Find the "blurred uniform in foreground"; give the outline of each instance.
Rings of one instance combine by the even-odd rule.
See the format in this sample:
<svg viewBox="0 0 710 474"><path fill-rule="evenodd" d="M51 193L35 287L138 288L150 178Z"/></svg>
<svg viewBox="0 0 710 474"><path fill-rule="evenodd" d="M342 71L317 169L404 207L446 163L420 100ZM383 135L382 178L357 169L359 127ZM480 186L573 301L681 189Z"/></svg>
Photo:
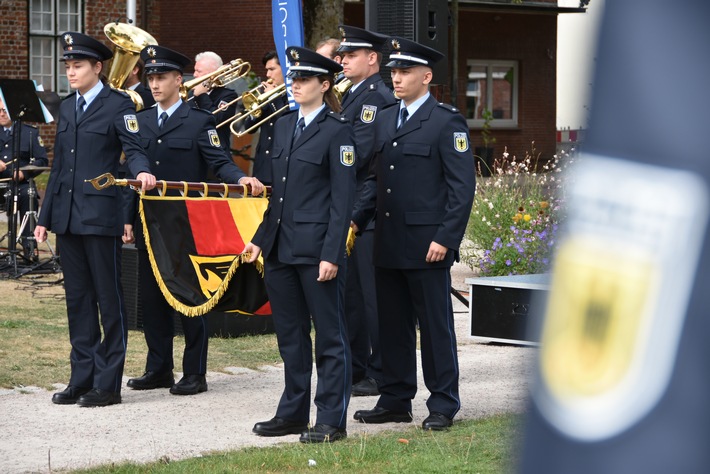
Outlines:
<svg viewBox="0 0 710 474"><path fill-rule="evenodd" d="M708 53L710 4L701 0L643 2L639 0L617 0L607 3L602 29L589 140L575 174L565 233L559 242L543 329L536 382L526 428L520 471L526 473L697 473L710 471L710 378L707 365L710 358L708 307L710 303L710 241L707 230L710 168L706 155L710 65Z"/></svg>

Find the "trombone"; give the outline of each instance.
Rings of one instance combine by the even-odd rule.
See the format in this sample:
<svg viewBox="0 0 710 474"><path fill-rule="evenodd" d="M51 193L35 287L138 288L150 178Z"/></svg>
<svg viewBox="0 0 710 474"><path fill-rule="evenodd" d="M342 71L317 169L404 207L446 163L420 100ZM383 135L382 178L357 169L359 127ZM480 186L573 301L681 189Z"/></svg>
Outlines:
<svg viewBox="0 0 710 474"><path fill-rule="evenodd" d="M219 87L223 87L232 82L247 75L251 68L250 63L239 59L235 59L220 67L211 73L191 80L184 83L180 86L180 96L183 100L187 100L188 92L199 84L203 84L209 90Z"/></svg>
<svg viewBox="0 0 710 474"><path fill-rule="evenodd" d="M235 136L240 137L245 135L251 132L273 117L290 108L288 104L263 117L265 107L271 104L281 97L285 97L286 89L285 83L278 86L268 91L261 91L261 86L245 92L240 97L244 109L244 113L239 113L219 124L218 128L229 123L231 131ZM238 131L234 128L248 117L258 119L262 119L250 127L243 131Z"/></svg>

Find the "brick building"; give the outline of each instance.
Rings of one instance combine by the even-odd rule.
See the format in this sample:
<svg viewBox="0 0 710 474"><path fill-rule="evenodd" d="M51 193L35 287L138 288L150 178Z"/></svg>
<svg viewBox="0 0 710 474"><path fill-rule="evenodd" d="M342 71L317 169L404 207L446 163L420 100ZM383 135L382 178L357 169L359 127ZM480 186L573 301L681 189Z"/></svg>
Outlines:
<svg viewBox="0 0 710 474"><path fill-rule="evenodd" d="M583 9L558 7L556 0L524 1L518 5L507 0L487 1L459 0L457 104L469 120L473 145L481 146L482 111L490 110L494 118L491 122L491 134L496 140L496 155L501 155L505 146L511 154L522 156L534 140L536 149L544 160L555 153L557 14L583 12ZM227 61L238 57L250 62L257 77L265 75L260 59L264 52L273 48L271 25L271 2L267 0L216 1L204 0L198 3L184 0L136 0L136 25L153 35L160 44L180 51L191 57L202 50L214 50ZM8 78L32 78L63 96L69 92L58 59L58 35L67 30L78 30L104 40L103 28L106 23L126 17L126 0L2 0L0 6L0 76ZM345 2L344 20L348 24L365 26L365 0ZM434 89L440 100L450 102L453 87L451 81ZM42 128L46 143L51 144L54 127L49 125ZM454 42L449 28L449 43Z"/></svg>

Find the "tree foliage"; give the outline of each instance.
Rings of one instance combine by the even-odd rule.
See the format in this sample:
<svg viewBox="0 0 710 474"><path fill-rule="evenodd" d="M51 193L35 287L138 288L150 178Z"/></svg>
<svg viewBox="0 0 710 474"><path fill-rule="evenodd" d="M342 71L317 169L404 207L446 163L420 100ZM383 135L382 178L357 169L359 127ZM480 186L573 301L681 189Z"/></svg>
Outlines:
<svg viewBox="0 0 710 474"><path fill-rule="evenodd" d="M328 37L339 37L337 29L338 25L343 23L344 0L304 0L303 5L303 17L305 41L305 45L310 48L315 48L316 44L321 40Z"/></svg>

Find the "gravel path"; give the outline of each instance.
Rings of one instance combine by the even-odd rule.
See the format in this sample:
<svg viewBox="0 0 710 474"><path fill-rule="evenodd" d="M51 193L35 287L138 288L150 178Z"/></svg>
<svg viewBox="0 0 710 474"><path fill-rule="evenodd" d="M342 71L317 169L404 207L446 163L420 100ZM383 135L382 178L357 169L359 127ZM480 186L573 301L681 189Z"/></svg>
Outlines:
<svg viewBox="0 0 710 474"><path fill-rule="evenodd" d="M51 392L40 389L0 390L0 473L47 472L51 470L80 468L124 461L147 462L162 459L173 460L198 456L209 451L236 449L249 446L263 446L286 442L297 442L297 435L280 438L261 438L250 433L254 423L272 418L283 387L283 369L281 365L257 370L230 368L231 374L208 372L209 391L196 396L182 397L170 395L167 389L134 391L124 387L122 405L91 409L51 404ZM459 345L461 409L456 419L474 419L501 413L522 412L535 348L487 344L474 341L469 337L469 322L467 308L454 299L455 316ZM419 369L419 394L414 401L414 424L419 424L427 415L425 403L427 393ZM352 421L348 427L349 436L401 428L402 424L364 425ZM472 272L457 264L451 274L454 287L466 291L464 281ZM352 397L349 412L372 408L377 400L373 397Z"/></svg>

